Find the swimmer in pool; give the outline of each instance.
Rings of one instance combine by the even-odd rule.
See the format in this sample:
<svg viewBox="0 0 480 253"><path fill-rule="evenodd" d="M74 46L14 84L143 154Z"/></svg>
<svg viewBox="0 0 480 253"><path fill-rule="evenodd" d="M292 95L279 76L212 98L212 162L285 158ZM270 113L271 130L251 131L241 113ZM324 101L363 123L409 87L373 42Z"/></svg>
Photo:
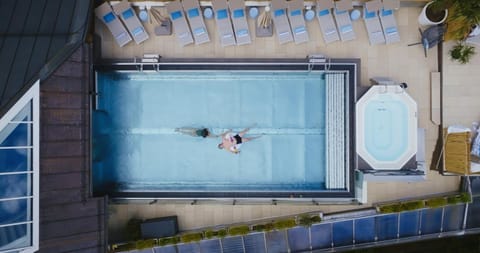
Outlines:
<svg viewBox="0 0 480 253"><path fill-rule="evenodd" d="M183 128L177 128L176 127L175 132L177 132L195 137L201 137L205 138L210 137L214 137L212 138L218 137L217 135L213 135L209 129L205 128L193 128L185 127Z"/></svg>
<svg viewBox="0 0 480 253"><path fill-rule="evenodd" d="M218 149L223 149L234 154L239 154L241 145L246 142L247 142L258 138L262 136L247 137L243 137L250 129L251 128L247 128L237 134L232 132L232 130L229 130L221 135L222 139L222 143L218 144Z"/></svg>

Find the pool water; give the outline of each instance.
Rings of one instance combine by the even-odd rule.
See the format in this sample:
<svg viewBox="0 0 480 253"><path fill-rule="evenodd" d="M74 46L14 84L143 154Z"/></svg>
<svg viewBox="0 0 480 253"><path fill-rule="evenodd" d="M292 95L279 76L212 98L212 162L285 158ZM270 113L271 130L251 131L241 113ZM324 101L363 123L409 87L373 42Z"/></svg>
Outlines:
<svg viewBox="0 0 480 253"><path fill-rule="evenodd" d="M118 191L231 191L235 192L252 191L313 191L325 189L325 83L323 72L237 72L233 71L199 72L180 71L176 72L142 73L97 72L97 107L93 114L93 181L96 188L114 187ZM240 154L235 155L217 148L220 138L201 138L176 133L173 129L181 127L208 127L217 135L230 128L237 132L249 126L254 126L249 134L260 138L242 145Z"/></svg>

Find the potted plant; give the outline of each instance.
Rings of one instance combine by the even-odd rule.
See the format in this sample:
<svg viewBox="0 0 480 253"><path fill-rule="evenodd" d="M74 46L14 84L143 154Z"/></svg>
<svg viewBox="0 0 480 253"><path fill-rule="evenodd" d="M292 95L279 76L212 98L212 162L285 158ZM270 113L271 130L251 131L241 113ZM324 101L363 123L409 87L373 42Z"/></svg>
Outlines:
<svg viewBox="0 0 480 253"><path fill-rule="evenodd" d="M434 0L427 3L422 10L422 11L418 19L419 24L423 26L436 25L440 24L446 21L446 20L448 16L448 9L451 5L453 0Z"/></svg>
<svg viewBox="0 0 480 253"><path fill-rule="evenodd" d="M480 24L480 1L476 0L448 0L452 2L449 7L449 13L448 17L446 21L447 25L447 30L445 36L445 40L457 40L462 41L466 39L470 34L478 34L479 31L478 24Z"/></svg>
<svg viewBox="0 0 480 253"><path fill-rule="evenodd" d="M458 42L449 52L450 56L452 60L457 61L462 64L465 64L469 62L471 58L475 53L475 48L472 46L467 45L463 42Z"/></svg>

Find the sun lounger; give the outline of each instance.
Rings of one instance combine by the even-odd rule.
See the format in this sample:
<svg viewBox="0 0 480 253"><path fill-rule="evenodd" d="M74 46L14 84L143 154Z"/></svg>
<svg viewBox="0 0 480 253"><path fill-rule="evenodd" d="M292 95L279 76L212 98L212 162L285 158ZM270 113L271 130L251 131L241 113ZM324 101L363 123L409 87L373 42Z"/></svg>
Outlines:
<svg viewBox="0 0 480 253"><path fill-rule="evenodd" d="M385 43L385 40L381 24L378 15L378 11L382 8L382 4L380 0L373 0L365 3L363 13L363 17L366 28L370 43L372 45Z"/></svg>
<svg viewBox="0 0 480 253"><path fill-rule="evenodd" d="M228 4L226 0L212 0L212 6L214 10L215 14L215 19L217 24L217 28L220 40L221 45L225 47L226 46L234 45L236 44L229 13L228 8Z"/></svg>
<svg viewBox="0 0 480 253"><path fill-rule="evenodd" d="M334 13L334 15L339 32L341 40L343 41L347 41L355 39L355 34L348 10L353 8L353 6L351 0L341 0L336 2L335 3L336 7Z"/></svg>
<svg viewBox="0 0 480 253"><path fill-rule="evenodd" d="M111 7L108 2L104 2L102 5L98 6L95 10L95 15L105 24L112 34L115 40L120 47L122 47L132 40L130 35L124 26L118 18L114 13Z"/></svg>
<svg viewBox="0 0 480 253"><path fill-rule="evenodd" d="M387 44L398 42L400 41L400 37L397 24L395 19L394 12L394 11L390 9L391 10L382 9L380 12L380 17L381 25L382 25L385 38Z"/></svg>
<svg viewBox="0 0 480 253"><path fill-rule="evenodd" d="M194 42L191 32L186 19L184 15L183 8L179 0L169 2L167 6L167 10L170 16L176 37L179 42L183 47Z"/></svg>
<svg viewBox="0 0 480 253"><path fill-rule="evenodd" d="M198 0L183 0L182 2L184 10L187 15L186 15L189 22L190 26L196 45L202 44L210 41L207 29L203 18L202 11L199 4Z"/></svg>
<svg viewBox="0 0 480 253"><path fill-rule="evenodd" d="M271 9L272 7L271 13L274 25L279 42L281 44L287 43L293 41L293 36L290 27L289 21L286 14L287 4L285 0L271 0Z"/></svg>
<svg viewBox="0 0 480 253"><path fill-rule="evenodd" d="M305 24L304 15L303 17L304 1L302 0L292 0L288 2L288 16L295 43L296 44L305 43L303 42L308 42L309 38L307 29Z"/></svg>
<svg viewBox="0 0 480 253"><path fill-rule="evenodd" d="M317 17L322 33L325 43L331 43L340 40L336 26L331 12L334 7L333 0L317 0L317 5L316 9L317 13Z"/></svg>
<svg viewBox="0 0 480 253"><path fill-rule="evenodd" d="M250 31L248 25L245 14L245 5L244 0L229 0L229 7L231 14L234 29L237 43L237 45L242 45L251 43Z"/></svg>
<svg viewBox="0 0 480 253"><path fill-rule="evenodd" d="M134 9L131 6L128 0L124 0L112 6L113 10L121 19L137 44L141 43L149 38L149 36L136 14Z"/></svg>

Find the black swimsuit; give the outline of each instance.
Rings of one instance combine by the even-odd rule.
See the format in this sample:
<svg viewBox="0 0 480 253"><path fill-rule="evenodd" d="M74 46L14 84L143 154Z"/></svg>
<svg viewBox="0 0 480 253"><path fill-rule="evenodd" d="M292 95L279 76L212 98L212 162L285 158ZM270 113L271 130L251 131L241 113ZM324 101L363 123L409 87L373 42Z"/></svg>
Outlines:
<svg viewBox="0 0 480 253"><path fill-rule="evenodd" d="M238 134L232 137L236 140L236 144L241 144L242 142L242 136L241 138Z"/></svg>

